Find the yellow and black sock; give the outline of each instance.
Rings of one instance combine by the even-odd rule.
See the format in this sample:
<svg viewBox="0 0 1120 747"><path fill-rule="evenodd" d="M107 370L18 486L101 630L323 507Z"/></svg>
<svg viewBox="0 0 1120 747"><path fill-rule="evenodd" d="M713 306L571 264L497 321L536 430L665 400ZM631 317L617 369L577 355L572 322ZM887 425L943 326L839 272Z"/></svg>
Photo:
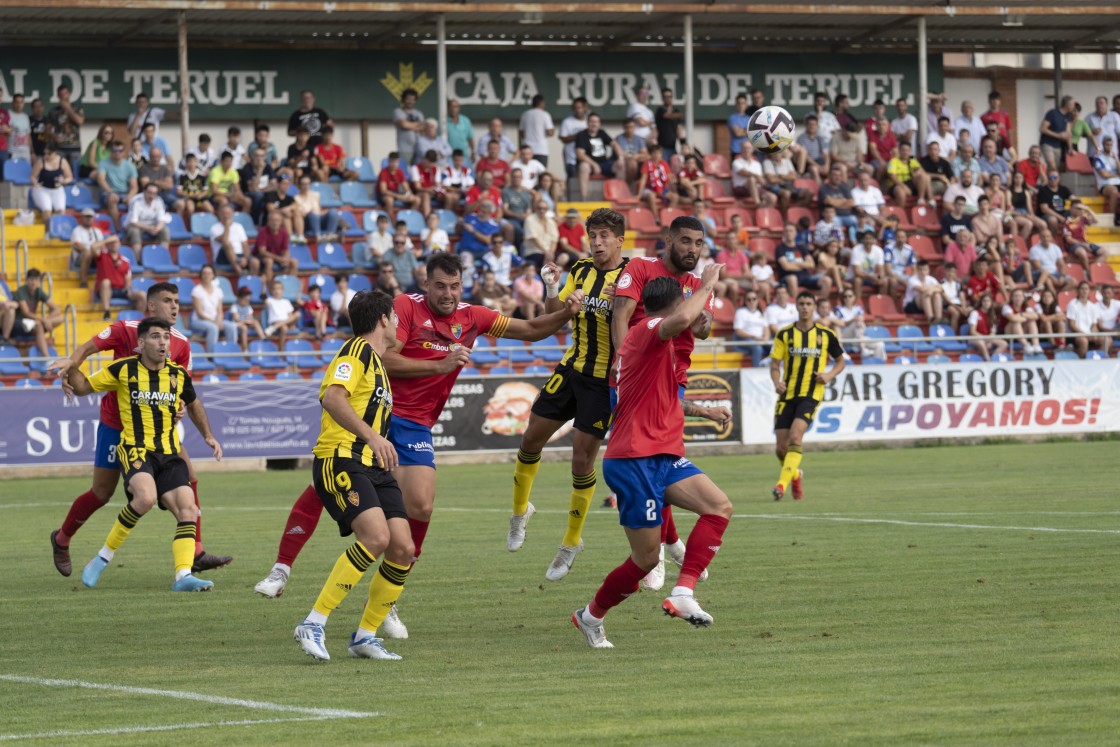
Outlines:
<svg viewBox="0 0 1120 747"><path fill-rule="evenodd" d="M113 526L108 535L105 543L105 547L114 552L120 547L127 538L132 530L140 519L141 515L135 512L129 502L120 512Z"/></svg>
<svg viewBox="0 0 1120 747"><path fill-rule="evenodd" d="M411 567L398 565L386 559L382 562L369 587L369 597L362 617L361 628L366 631L375 632L385 619L393 605L401 595L403 588Z"/></svg>
<svg viewBox="0 0 1120 747"><path fill-rule="evenodd" d="M313 607L314 611L326 616L336 609L346 596L359 581L366 570L372 565L376 558L359 542L355 541L339 558L333 568Z"/></svg>
<svg viewBox="0 0 1120 747"><path fill-rule="evenodd" d="M796 477L803 455L803 451L801 445L790 445L787 449L786 455L783 461L779 481L779 485L784 489L788 488L791 481Z"/></svg>
<svg viewBox="0 0 1120 747"><path fill-rule="evenodd" d="M562 541L562 545L575 548L580 543L583 527L594 495L596 483L596 471L584 475L572 474L573 484L569 507L567 528Z"/></svg>
<svg viewBox="0 0 1120 747"><path fill-rule="evenodd" d="M176 579L190 572L192 567L195 555L196 527L195 522L177 522L172 547Z"/></svg>
<svg viewBox="0 0 1120 747"><path fill-rule="evenodd" d="M522 515L526 513L534 480L540 466L541 453L532 454L527 453L519 449L514 474L513 501L513 514Z"/></svg>

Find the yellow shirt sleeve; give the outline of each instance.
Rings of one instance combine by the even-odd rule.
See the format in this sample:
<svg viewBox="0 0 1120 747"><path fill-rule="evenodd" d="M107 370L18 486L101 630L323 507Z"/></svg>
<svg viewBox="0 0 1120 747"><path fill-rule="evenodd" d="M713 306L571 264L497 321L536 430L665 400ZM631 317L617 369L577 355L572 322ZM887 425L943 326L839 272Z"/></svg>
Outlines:
<svg viewBox="0 0 1120 747"><path fill-rule="evenodd" d="M770 357L777 360L784 360L787 353L787 348L784 335L779 332L775 337L772 346Z"/></svg>
<svg viewBox="0 0 1120 747"><path fill-rule="evenodd" d="M364 377L370 361L371 349L366 345L357 356L349 355L335 358L332 362L324 377L323 392L332 385L338 385L344 387L352 395Z"/></svg>
<svg viewBox="0 0 1120 747"><path fill-rule="evenodd" d="M103 368L92 376L88 377L88 381L91 387L93 392L102 392L116 389L119 383L119 379L113 366L109 366Z"/></svg>

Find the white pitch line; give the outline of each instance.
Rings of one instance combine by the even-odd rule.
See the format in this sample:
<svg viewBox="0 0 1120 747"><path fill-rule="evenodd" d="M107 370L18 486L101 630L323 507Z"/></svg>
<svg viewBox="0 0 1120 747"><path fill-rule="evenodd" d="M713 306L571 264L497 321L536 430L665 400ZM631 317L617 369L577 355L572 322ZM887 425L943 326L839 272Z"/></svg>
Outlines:
<svg viewBox="0 0 1120 747"><path fill-rule="evenodd" d="M140 733L159 732L228 726L239 726L322 721L331 717L325 716L282 718L187 723L149 726L124 727L74 731L54 731L24 734L0 734L0 742L9 741L68 738L103 735L136 734Z"/></svg>
<svg viewBox="0 0 1120 747"><path fill-rule="evenodd" d="M834 516L791 515L754 514L734 514L733 518L806 521L824 521L854 523L879 524L922 527L993 530L1046 532L1053 533L1120 534L1120 529L1091 529L989 525L935 522L920 522L900 520L846 517Z"/></svg>
<svg viewBox="0 0 1120 747"><path fill-rule="evenodd" d="M253 709L290 713L295 713L322 718L367 718L380 716L380 713L304 707L261 701L224 697L186 691L169 690L60 679L48 679L5 674L0 674L0 681L5 681L49 687L69 687L120 692L136 695L147 695Z"/></svg>

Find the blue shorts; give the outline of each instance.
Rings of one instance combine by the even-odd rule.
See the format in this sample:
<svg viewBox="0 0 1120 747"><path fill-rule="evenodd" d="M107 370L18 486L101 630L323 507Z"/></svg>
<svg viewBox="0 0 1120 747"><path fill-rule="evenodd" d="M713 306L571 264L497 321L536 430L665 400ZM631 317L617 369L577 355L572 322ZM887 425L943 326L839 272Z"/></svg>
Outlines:
<svg viewBox="0 0 1120 747"><path fill-rule="evenodd" d="M703 473L685 457L664 455L635 458L603 459L603 475L608 485L617 496L620 524L625 527L638 528L661 526L662 521L661 511L663 507L665 490L677 482Z"/></svg>
<svg viewBox="0 0 1120 747"><path fill-rule="evenodd" d="M425 466L435 469L434 448L431 429L416 422L395 416L391 416L388 438L397 451L400 466Z"/></svg>
<svg viewBox="0 0 1120 747"><path fill-rule="evenodd" d="M609 387L610 399L610 404L612 413L616 409L618 397L617 392L617 387ZM686 388L685 384L678 384L678 400L683 401Z"/></svg>
<svg viewBox="0 0 1120 747"><path fill-rule="evenodd" d="M96 434L94 467L116 470L121 466L117 460L117 449L121 436L121 431L108 426L103 423L99 423Z"/></svg>

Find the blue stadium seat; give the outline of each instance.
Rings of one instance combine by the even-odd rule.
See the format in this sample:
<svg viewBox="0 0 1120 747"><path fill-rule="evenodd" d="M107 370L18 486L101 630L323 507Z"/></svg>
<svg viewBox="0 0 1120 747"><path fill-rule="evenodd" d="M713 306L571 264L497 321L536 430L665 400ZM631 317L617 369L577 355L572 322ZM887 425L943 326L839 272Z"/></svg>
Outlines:
<svg viewBox="0 0 1120 747"><path fill-rule="evenodd" d="M942 339L935 345L948 352L958 352L968 350L968 344L958 340ZM948 338L957 336L950 325L931 325L929 337Z"/></svg>
<svg viewBox="0 0 1120 747"><path fill-rule="evenodd" d="M147 293L148 289L156 283L156 279L145 277L134 277L132 283L132 290L140 292Z"/></svg>
<svg viewBox="0 0 1120 747"><path fill-rule="evenodd" d="M868 325L865 330L865 337L883 341L885 343L884 347L887 352L899 352L903 349L895 340L889 329L880 325Z"/></svg>
<svg viewBox="0 0 1120 747"><path fill-rule="evenodd" d="M340 229L343 235L348 238L365 238L366 232L362 229L363 219L357 218L350 212L343 211L340 215Z"/></svg>
<svg viewBox="0 0 1120 747"><path fill-rule="evenodd" d="M515 370L511 367L507 366L497 366L490 369L488 373L491 375L501 375L510 376L515 374Z"/></svg>
<svg viewBox="0 0 1120 747"><path fill-rule="evenodd" d="M194 371L203 373L213 371L215 367L214 363L209 357L205 357L205 348L200 342L190 342L192 365Z"/></svg>
<svg viewBox="0 0 1120 747"><path fill-rule="evenodd" d="M317 182L311 183L311 189L320 195L320 206L325 209L342 207L343 203L334 192L329 183Z"/></svg>
<svg viewBox="0 0 1120 747"><path fill-rule="evenodd" d="M527 348L522 341L505 338L500 338L496 340L496 346L498 354L501 360L516 363L527 363L532 362L535 358L534 354Z"/></svg>
<svg viewBox="0 0 1120 747"><path fill-rule="evenodd" d="M1015 360L1013 356L1006 353L998 353L992 356L992 361L1001 363L1012 362Z"/></svg>
<svg viewBox="0 0 1120 747"><path fill-rule="evenodd" d="M372 290L373 285L368 275L353 273L349 275L349 288L356 293L364 291L368 291Z"/></svg>
<svg viewBox="0 0 1120 747"><path fill-rule="evenodd" d="M927 357L926 362L932 364L944 364L951 363L952 359L946 355L940 354L935 354Z"/></svg>
<svg viewBox="0 0 1120 747"><path fill-rule="evenodd" d="M349 159L349 168L358 173L358 181L364 183L373 183L377 181L377 177L372 164L367 158L361 157L353 157Z"/></svg>
<svg viewBox="0 0 1120 747"><path fill-rule="evenodd" d="M77 226L77 220L74 216L64 213L62 214L56 214L51 216L48 229L48 234L53 238L69 242L72 232Z"/></svg>
<svg viewBox="0 0 1120 747"><path fill-rule="evenodd" d="M917 338L926 336L919 326L906 324L898 327L897 334L900 344L903 349L911 350L917 352L928 352L933 350L934 346L929 342L916 340L912 342L908 341L912 338Z"/></svg>
<svg viewBox="0 0 1120 747"><path fill-rule="evenodd" d="M253 381L266 381L267 379L262 373L250 372L241 374L238 378L238 381L244 381L248 382Z"/></svg>
<svg viewBox="0 0 1120 747"><path fill-rule="evenodd" d="M119 250L121 255L129 261L134 274L138 272L143 272L144 268L142 263L135 255L131 247L126 245L122 245Z"/></svg>
<svg viewBox="0 0 1120 747"><path fill-rule="evenodd" d="M267 292L263 289L262 280L259 276L247 275L239 277L236 291L239 291L243 286L250 289L252 302L256 304L259 300L262 292Z"/></svg>
<svg viewBox="0 0 1120 747"><path fill-rule="evenodd" d="M446 231L450 236L456 233L458 225L458 216L452 211L444 209L437 210L440 221L439 227Z"/></svg>
<svg viewBox="0 0 1120 747"><path fill-rule="evenodd" d="M324 377L325 373L323 369L319 369L312 372L311 379L313 381L321 381Z"/></svg>
<svg viewBox="0 0 1120 747"><path fill-rule="evenodd" d="M328 300L337 288L333 277L330 275L319 273L308 278L308 290L313 285L321 287L321 297Z"/></svg>
<svg viewBox="0 0 1120 747"><path fill-rule="evenodd" d="M540 359L549 362L558 362L563 359L564 354L567 348L570 344L565 336L563 341L559 340L555 337L550 337L540 341L539 346L555 346L555 349L538 350L537 354Z"/></svg>
<svg viewBox="0 0 1120 747"><path fill-rule="evenodd" d="M494 349L487 341L480 338L476 341L471 354L471 361L476 364L482 365L495 364L502 360L499 356L495 354Z"/></svg>
<svg viewBox="0 0 1120 747"><path fill-rule="evenodd" d="M316 355L292 355L287 357L287 363L296 365L299 369L315 369L321 367L322 363ZM310 341L303 339L292 339L287 342L284 353L309 353L314 352L314 347Z"/></svg>
<svg viewBox="0 0 1120 747"><path fill-rule="evenodd" d="M524 374L532 376L535 375L541 375L546 376L552 374L552 369L545 366L535 365L533 366L529 366L524 370Z"/></svg>
<svg viewBox="0 0 1120 747"><path fill-rule="evenodd" d="M142 321L145 317L144 312L128 309L127 310L123 310L117 313L116 318L119 321Z"/></svg>
<svg viewBox="0 0 1120 747"><path fill-rule="evenodd" d="M1045 353L1032 353L1023 356L1022 361L1047 361L1048 359Z"/></svg>
<svg viewBox="0 0 1120 747"><path fill-rule="evenodd" d="M223 305L228 306L236 302L236 296L230 282L227 277L221 275L216 277L214 282L218 285L222 293L222 301Z"/></svg>
<svg viewBox="0 0 1120 747"><path fill-rule="evenodd" d="M209 262L204 248L196 244L181 244L178 249L178 258L180 270L196 273L200 272L203 266Z"/></svg>
<svg viewBox="0 0 1120 747"><path fill-rule="evenodd" d="M246 233L247 237L251 240L256 238L258 234L258 228L254 223L250 215L243 212L235 212L233 218L234 222L242 226Z"/></svg>
<svg viewBox="0 0 1120 747"><path fill-rule="evenodd" d="M329 363L340 348L345 344L346 340L338 338L328 338L320 342L320 351L323 364Z"/></svg>
<svg viewBox="0 0 1120 747"><path fill-rule="evenodd" d="M191 293L195 287L196 283L193 279L187 276L174 276L168 278L167 282L177 286L179 290L179 301L181 306L192 304Z"/></svg>
<svg viewBox="0 0 1120 747"><path fill-rule="evenodd" d="M478 376L482 374L477 368L471 367L466 367L461 370L460 376Z"/></svg>
<svg viewBox="0 0 1120 747"><path fill-rule="evenodd" d="M229 354L230 353L236 354L236 356L224 357L218 357L213 359L216 367L228 371L246 371L250 369L251 365L243 356L242 350L236 343L229 341L219 341L211 352L218 354L223 353Z"/></svg>
<svg viewBox="0 0 1120 747"><path fill-rule="evenodd" d="M22 159L7 160L3 164L3 181L18 185L30 185L32 168L30 162Z"/></svg>
<svg viewBox="0 0 1120 747"><path fill-rule="evenodd" d="M1102 351L1098 350L1089 350L1086 354L1086 360L1100 360L1108 358Z"/></svg>
<svg viewBox="0 0 1120 747"><path fill-rule="evenodd" d="M42 387L43 383L39 379L21 378L12 383L14 388L27 388Z"/></svg>
<svg viewBox="0 0 1120 747"><path fill-rule="evenodd" d="M895 358L892 363L900 365L911 365L916 363L916 359L909 356L904 355L900 355Z"/></svg>
<svg viewBox="0 0 1120 747"><path fill-rule="evenodd" d="M10 346L0 346L0 375L10 376L14 375L25 376L30 372L30 368L23 361L17 348Z"/></svg>
<svg viewBox="0 0 1120 747"><path fill-rule="evenodd" d="M201 377L201 382L211 384L215 383L228 382L229 378L223 374L209 373Z"/></svg>
<svg viewBox="0 0 1120 747"><path fill-rule="evenodd" d="M959 356L958 361L962 363L977 363L984 362L983 357L978 354L972 353L965 353Z"/></svg>
<svg viewBox="0 0 1120 747"><path fill-rule="evenodd" d="M313 271L319 269L319 264L313 258L308 245L299 243L292 243L289 248L291 257L296 260L300 271Z"/></svg>
<svg viewBox="0 0 1120 747"><path fill-rule="evenodd" d="M1062 350L1064 351L1059 351L1054 354L1054 360L1078 360L1080 359L1077 353L1071 350Z"/></svg>
<svg viewBox="0 0 1120 747"><path fill-rule="evenodd" d="M861 358L861 365L882 365L887 363L886 359L874 356L870 356Z"/></svg>
<svg viewBox="0 0 1120 747"><path fill-rule="evenodd" d="M377 261L373 258L372 253L367 242L363 241L358 241L352 245L351 250L352 260L357 267L366 268L373 268Z"/></svg>
<svg viewBox="0 0 1120 747"><path fill-rule="evenodd" d="M259 340L249 343L249 362L261 368L273 370L287 368L287 361L279 355L279 350L276 344L268 340Z"/></svg>
<svg viewBox="0 0 1120 747"><path fill-rule="evenodd" d="M194 213L191 217L190 231L196 237L203 238L209 240L211 228L217 223L217 219L216 215L209 213Z"/></svg>
<svg viewBox="0 0 1120 747"><path fill-rule="evenodd" d="M299 380L303 380L303 377L298 373L289 371L285 371L278 374L275 378L276 381Z"/></svg>
<svg viewBox="0 0 1120 747"><path fill-rule="evenodd" d="M426 226L423 214L416 210L407 209L397 211L397 221L403 221L407 224L407 228L409 235L418 237Z"/></svg>
<svg viewBox="0 0 1120 747"><path fill-rule="evenodd" d="M289 275L276 275L273 279L281 282L284 287L284 297L291 301L294 305L298 305L301 299L302 291L300 282L297 277Z"/></svg>
<svg viewBox="0 0 1120 747"><path fill-rule="evenodd" d="M47 356L50 360L27 361L27 364L31 371L41 374L45 374L50 361L58 358L57 350L52 346L48 346L47 351ZM28 349L26 358L38 357L40 354L37 348L32 347Z"/></svg>
<svg viewBox="0 0 1120 747"><path fill-rule="evenodd" d="M99 208L99 204L92 196L92 194L88 187L83 184L76 183L67 186L65 190L66 206L68 210L79 211L88 208L95 210Z"/></svg>
<svg viewBox="0 0 1120 747"><path fill-rule="evenodd" d="M376 231L376 220L379 215L387 215L384 211L378 210L368 210L363 214L362 223L362 229L367 234Z"/></svg>
<svg viewBox="0 0 1120 747"><path fill-rule="evenodd" d="M370 197L370 193L365 185L359 182L346 182L341 185L340 192L340 196L344 205L357 208L374 208L378 204Z"/></svg>
<svg viewBox="0 0 1120 747"><path fill-rule="evenodd" d="M324 243L318 245L318 257L321 267L328 268L334 270L353 270L355 266L347 257L343 245L330 243Z"/></svg>
<svg viewBox="0 0 1120 747"><path fill-rule="evenodd" d="M170 218L168 225L170 240L175 243L192 240L193 235L186 227L181 216L177 213L173 212L169 212Z"/></svg>
<svg viewBox="0 0 1120 747"><path fill-rule="evenodd" d="M179 272L179 266L172 259L168 249L160 245L147 245L142 248L142 255L143 268L148 272L159 274L174 274Z"/></svg>

